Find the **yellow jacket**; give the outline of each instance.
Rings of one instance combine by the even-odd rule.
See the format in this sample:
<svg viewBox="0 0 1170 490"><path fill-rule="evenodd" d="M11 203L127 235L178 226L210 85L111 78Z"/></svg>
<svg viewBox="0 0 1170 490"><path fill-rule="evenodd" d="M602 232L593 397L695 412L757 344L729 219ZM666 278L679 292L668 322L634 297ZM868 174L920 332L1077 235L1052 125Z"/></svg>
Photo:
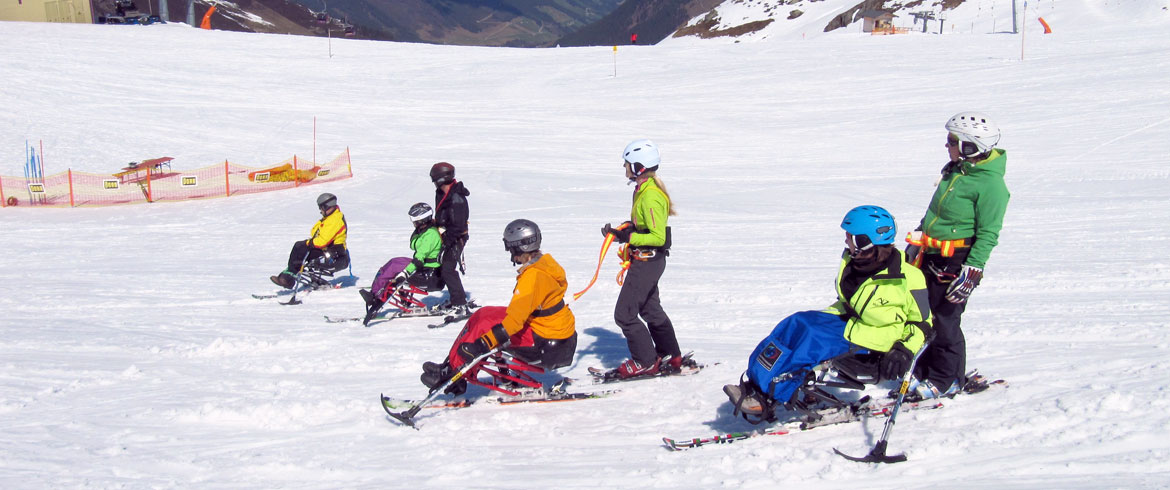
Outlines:
<svg viewBox="0 0 1170 490"><path fill-rule="evenodd" d="M531 326L534 334L546 339L555 340L569 338L575 331L575 317L567 305L552 315L546 316L532 316L535 311L552 309L562 302L567 291L567 282L564 269L548 254L544 254L538 259L520 268L512 298L506 310L506 315L502 323L509 336L521 331L526 324Z"/></svg>
<svg viewBox="0 0 1170 490"><path fill-rule="evenodd" d="M325 248L331 245L345 245L347 229L346 223L344 217L339 208L335 208L335 210L327 216L318 221L313 227L311 231L311 238L305 243L319 249Z"/></svg>

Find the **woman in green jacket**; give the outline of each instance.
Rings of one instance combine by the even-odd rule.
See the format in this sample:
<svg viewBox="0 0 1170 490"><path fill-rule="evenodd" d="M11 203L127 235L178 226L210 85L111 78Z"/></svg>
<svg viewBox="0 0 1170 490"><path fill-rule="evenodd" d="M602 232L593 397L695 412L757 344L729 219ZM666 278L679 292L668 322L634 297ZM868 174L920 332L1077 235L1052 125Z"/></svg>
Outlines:
<svg viewBox="0 0 1170 490"><path fill-rule="evenodd" d="M636 184L630 221L616 229L607 224L602 229L602 235L613 234L616 241L627 244L625 251L629 266L615 308L614 318L626 337L631 357L610 373L616 377L627 378L657 375L661 371L680 371L684 362L672 323L660 304L658 282L665 269L671 243L668 217L674 214L670 197L655 174L661 162L657 146L647 138L630 142L622 153L626 177Z"/></svg>
<svg viewBox="0 0 1170 490"><path fill-rule="evenodd" d="M926 274L936 336L916 366L916 382L911 388L924 398L952 396L965 385L965 341L960 324L968 299L983 276L983 271L992 250L997 244L1010 194L1004 181L1007 151L996 148L1001 135L998 127L987 115L977 112L961 112L946 122L949 162L942 168L942 177L919 227L907 237L906 255Z"/></svg>

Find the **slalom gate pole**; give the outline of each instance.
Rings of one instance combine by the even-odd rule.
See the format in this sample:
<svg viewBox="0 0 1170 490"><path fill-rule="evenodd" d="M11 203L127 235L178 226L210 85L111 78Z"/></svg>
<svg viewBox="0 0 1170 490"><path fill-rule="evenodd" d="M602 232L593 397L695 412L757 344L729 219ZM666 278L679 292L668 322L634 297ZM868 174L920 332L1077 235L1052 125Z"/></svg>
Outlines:
<svg viewBox="0 0 1170 490"><path fill-rule="evenodd" d="M881 437L872 450L865 457L853 457L845 454L835 447L833 451L850 461L872 463L895 463L907 461L906 454L886 455L888 440L897 416L907 393L910 380L913 375L914 369L917 362L930 343L929 339L918 351L913 358L907 371L903 377L897 400L884 426Z"/></svg>
<svg viewBox="0 0 1170 490"><path fill-rule="evenodd" d="M33 164L30 155L30 150L28 141L26 139L26 149L25 153L26 161L24 168L25 187L28 192L29 200L30 205L34 203L34 196L31 190L28 186L29 182L31 182L30 169Z"/></svg>
<svg viewBox="0 0 1170 490"><path fill-rule="evenodd" d="M609 249L615 237L612 233L608 233L604 239L600 251L598 265L592 278L584 289L572 295L572 300L575 301L585 294L595 283L599 275L600 270ZM630 225L624 223L616 229L620 230L625 228Z"/></svg>
<svg viewBox="0 0 1170 490"><path fill-rule="evenodd" d="M44 174L43 165L44 155L43 144L43 140L38 140L40 151L39 157L37 164L38 165L39 181L42 184L44 184ZM48 199L47 195L43 196L42 195L41 204L48 204L47 198Z"/></svg>

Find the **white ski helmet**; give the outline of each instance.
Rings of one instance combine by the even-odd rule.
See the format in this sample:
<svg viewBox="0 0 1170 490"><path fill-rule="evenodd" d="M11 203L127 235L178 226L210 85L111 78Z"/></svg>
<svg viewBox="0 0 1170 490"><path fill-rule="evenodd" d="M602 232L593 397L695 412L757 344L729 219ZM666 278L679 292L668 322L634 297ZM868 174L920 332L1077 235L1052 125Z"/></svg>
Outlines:
<svg viewBox="0 0 1170 490"><path fill-rule="evenodd" d="M623 161L631 164L635 176L639 176L646 172L656 171L660 163L660 155L657 146L650 139L637 139L628 144L623 151Z"/></svg>
<svg viewBox="0 0 1170 490"><path fill-rule="evenodd" d="M433 210L431 206L426 203L420 202L413 205L409 208L408 214L412 222L416 224L423 221L430 220L433 216Z"/></svg>
<svg viewBox="0 0 1170 490"><path fill-rule="evenodd" d="M986 115L982 113L969 111L959 113L951 117L945 125L945 129L950 133L955 135L960 140L960 154L966 157L982 154L992 150L999 141L1001 135L999 127Z"/></svg>

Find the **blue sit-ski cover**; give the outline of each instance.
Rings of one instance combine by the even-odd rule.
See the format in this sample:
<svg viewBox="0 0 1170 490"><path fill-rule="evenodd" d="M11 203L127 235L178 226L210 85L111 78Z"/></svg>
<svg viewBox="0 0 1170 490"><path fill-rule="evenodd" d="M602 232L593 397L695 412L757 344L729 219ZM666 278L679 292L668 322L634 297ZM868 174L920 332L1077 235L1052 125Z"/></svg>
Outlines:
<svg viewBox="0 0 1170 490"><path fill-rule="evenodd" d="M780 403L787 403L800 385L809 369L819 363L846 353L852 345L843 336L846 323L836 315L819 311L806 311L793 314L782 320L773 330L770 335L761 341L749 358L747 376L761 391Z"/></svg>

